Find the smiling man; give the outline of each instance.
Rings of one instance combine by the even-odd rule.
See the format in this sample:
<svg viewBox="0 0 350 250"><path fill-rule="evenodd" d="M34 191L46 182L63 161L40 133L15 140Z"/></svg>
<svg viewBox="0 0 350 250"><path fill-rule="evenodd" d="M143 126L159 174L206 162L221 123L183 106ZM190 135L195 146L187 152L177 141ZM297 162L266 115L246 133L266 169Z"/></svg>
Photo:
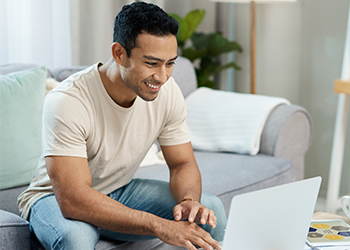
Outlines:
<svg viewBox="0 0 350 250"><path fill-rule="evenodd" d="M221 201L215 196L201 192L201 177L192 149L186 123L186 112L185 103L180 90L171 75L177 55L176 35L178 28L177 22L157 6L140 2L123 7L115 19L114 42L111 48L112 57L106 64L98 63L70 77L48 94L45 100L43 116L43 153L34 177L28 189L19 196L18 202L22 216L29 220L31 230L46 249L93 249L101 236L122 241L133 241L150 239L156 237L169 244L194 249L198 246L206 249L221 248L217 241L222 241L226 222L226 216ZM158 140L170 171L169 183L158 181L132 178L155 139Z"/></svg>
<svg viewBox="0 0 350 250"><path fill-rule="evenodd" d="M157 36L146 33L140 33L137 38L137 45L131 51L129 57L121 43L115 42L112 46L113 59L106 64L100 67L101 76L110 84L104 85L109 93L115 92L115 96L111 96L114 101L120 105L128 108L133 103L123 103L122 98L125 98L126 101L134 101L137 95L145 101L153 101L157 96L162 86L167 82L171 75L173 70L173 66L177 57L177 41L174 35ZM117 74L107 77L108 69L115 67L117 62L119 69ZM121 89L124 93L123 97L120 95Z"/></svg>

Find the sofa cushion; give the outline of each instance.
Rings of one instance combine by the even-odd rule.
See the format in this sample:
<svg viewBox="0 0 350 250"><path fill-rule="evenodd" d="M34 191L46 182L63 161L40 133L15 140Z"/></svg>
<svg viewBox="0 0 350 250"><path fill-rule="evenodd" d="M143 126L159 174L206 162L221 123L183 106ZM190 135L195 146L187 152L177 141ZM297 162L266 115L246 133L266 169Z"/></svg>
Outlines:
<svg viewBox="0 0 350 250"><path fill-rule="evenodd" d="M203 191L216 195L223 201L225 209L228 213L231 199L234 195L290 182L295 180L295 174L293 166L289 161L271 156L260 154L253 156L230 153L221 153L213 152L195 151L195 156L202 175L202 181ZM156 165L140 168L135 174L134 178L145 178L169 181L169 171L166 165Z"/></svg>
<svg viewBox="0 0 350 250"><path fill-rule="evenodd" d="M41 153L41 120L45 91L45 87L47 72L45 66L12 73L5 75L0 75L0 136L1 140L0 149L1 154L0 161L0 189L8 188L21 185L28 184L31 180L39 158Z"/></svg>
<svg viewBox="0 0 350 250"><path fill-rule="evenodd" d="M28 222L24 220L20 217L12 213L7 212L0 209L0 249L16 249L21 250L26 249L30 249L30 233L29 226Z"/></svg>
<svg viewBox="0 0 350 250"><path fill-rule="evenodd" d="M228 153L221 153L203 152L197 151L195 154L198 164L202 173L202 179L204 191L220 196L226 193L243 189L248 186L252 186L258 183L263 182L269 179L282 174L292 168L292 164L288 161L270 156L260 154L256 156L252 157L248 155L243 155Z"/></svg>
<svg viewBox="0 0 350 250"><path fill-rule="evenodd" d="M202 175L203 190L218 196L228 192L239 190L274 177L292 169L292 165L289 161L261 154L253 157L248 155L242 155L230 153L221 153L213 152L195 151L195 156ZM165 181L169 181L169 171L166 165L157 165L141 168L137 171L134 177L137 178L145 178L156 179Z"/></svg>
<svg viewBox="0 0 350 250"><path fill-rule="evenodd" d="M29 186L27 185L24 186L16 187L3 190L0 190L0 209L19 215L19 212L17 202L17 198L19 195L21 193Z"/></svg>

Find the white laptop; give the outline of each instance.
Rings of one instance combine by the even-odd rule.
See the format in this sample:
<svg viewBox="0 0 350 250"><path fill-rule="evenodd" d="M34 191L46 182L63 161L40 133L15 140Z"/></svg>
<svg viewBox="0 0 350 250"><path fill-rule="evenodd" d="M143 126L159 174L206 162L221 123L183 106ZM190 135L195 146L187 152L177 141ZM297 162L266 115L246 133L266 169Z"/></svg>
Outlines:
<svg viewBox="0 0 350 250"><path fill-rule="evenodd" d="M306 239L318 195L321 182L321 177L312 178L274 187L248 193L235 196L232 200L225 234L222 247L223 250L304 250Z"/></svg>

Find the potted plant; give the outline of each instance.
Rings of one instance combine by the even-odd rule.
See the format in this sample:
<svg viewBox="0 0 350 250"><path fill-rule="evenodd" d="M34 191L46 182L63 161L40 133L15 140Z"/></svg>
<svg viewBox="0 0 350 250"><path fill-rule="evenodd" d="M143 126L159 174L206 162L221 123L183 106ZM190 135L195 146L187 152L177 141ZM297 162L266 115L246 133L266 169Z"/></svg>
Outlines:
<svg viewBox="0 0 350 250"><path fill-rule="evenodd" d="M213 76L225 69L232 68L239 70L242 69L234 62L223 64L217 60L217 57L222 54L235 51L238 52L242 52L242 47L237 42L231 41L222 36L221 32L217 32L206 34L195 31L205 16L205 10L193 10L187 14L184 18L176 14L169 14L179 22L179 30L177 35L177 39L180 55L187 58L192 62L199 60L195 67L198 84L198 87L204 87L215 88L216 84L212 79Z"/></svg>

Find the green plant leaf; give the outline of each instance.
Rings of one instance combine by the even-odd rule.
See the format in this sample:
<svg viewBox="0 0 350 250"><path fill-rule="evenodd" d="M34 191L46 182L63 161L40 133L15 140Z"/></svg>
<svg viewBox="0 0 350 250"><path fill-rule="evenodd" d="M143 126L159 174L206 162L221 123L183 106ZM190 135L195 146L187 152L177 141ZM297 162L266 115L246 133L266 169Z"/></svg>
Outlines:
<svg viewBox="0 0 350 250"><path fill-rule="evenodd" d="M198 50L206 49L209 46L211 38L210 39L210 35L199 32L194 32L192 36L191 35L191 39L193 47L197 49Z"/></svg>
<svg viewBox="0 0 350 250"><path fill-rule="evenodd" d="M207 34L196 32L195 31L205 15L205 10L195 10L190 12L183 18L175 14L170 14L180 23L180 28L177 36L178 44L181 49L181 55L193 62L199 59L199 65L195 67L198 84L199 87L204 86L211 88L216 88L216 83L212 80L212 76L228 68L234 68L237 70L241 69L236 63L232 62L224 65L215 58L221 54L228 53L233 51L242 52L242 47L237 43L233 41L230 41L224 37L221 32L216 32ZM188 39L191 39L192 44L186 43ZM190 47L186 46L190 44Z"/></svg>
<svg viewBox="0 0 350 250"><path fill-rule="evenodd" d="M208 77L217 73L221 71L220 70L221 64L218 62L210 60L204 60L202 59L200 66L201 66L200 70L202 75L208 76Z"/></svg>
<svg viewBox="0 0 350 250"><path fill-rule="evenodd" d="M216 67L212 68L211 74L216 74L222 71L223 70L225 70L229 68L234 68L238 70L242 69L238 66L238 65L233 62L229 63L225 65L217 65Z"/></svg>
<svg viewBox="0 0 350 250"><path fill-rule="evenodd" d="M183 18L180 16L174 13L169 13L169 15L173 17L179 24L179 27L178 32L176 38L177 38L178 46L182 48L184 45L185 41L181 41L180 38L181 40L181 35L183 31Z"/></svg>
<svg viewBox="0 0 350 250"><path fill-rule="evenodd" d="M214 81L210 80L211 79L207 76L199 75L197 73L197 77L198 87L206 87L214 89L216 87L216 83Z"/></svg>
<svg viewBox="0 0 350 250"><path fill-rule="evenodd" d="M224 37L219 33L213 33L215 34L211 34L211 37L209 46L208 51L212 57L215 57L223 53L227 53L233 51L243 52L241 46L237 43L233 41L230 41Z"/></svg>
<svg viewBox="0 0 350 250"><path fill-rule="evenodd" d="M210 58L211 57L215 57L223 53L227 53L233 51L243 52L241 46L237 43L233 41L230 41L224 37L219 32L207 34L195 32L192 36L191 38L193 45L196 49L201 50L207 47Z"/></svg>
<svg viewBox="0 0 350 250"><path fill-rule="evenodd" d="M203 58L206 54L207 53L207 49L200 50L196 50L192 48L187 48L182 51L182 56L187 58L192 62L199 58Z"/></svg>
<svg viewBox="0 0 350 250"><path fill-rule="evenodd" d="M203 63L203 60L201 63L201 67L202 68L198 69L198 74L209 77L229 68L235 68L236 70L240 70L241 68L236 63L232 62L229 63L224 65L220 65L222 64L218 62L209 62Z"/></svg>
<svg viewBox="0 0 350 250"><path fill-rule="evenodd" d="M202 21L205 15L205 10L193 10L188 13L183 20L183 25L181 34L180 41L185 41L189 39Z"/></svg>
<svg viewBox="0 0 350 250"><path fill-rule="evenodd" d="M234 62L231 62L227 64L223 66L222 65L222 70L224 70L230 68L234 68L236 70L241 70L241 67L239 66Z"/></svg>

